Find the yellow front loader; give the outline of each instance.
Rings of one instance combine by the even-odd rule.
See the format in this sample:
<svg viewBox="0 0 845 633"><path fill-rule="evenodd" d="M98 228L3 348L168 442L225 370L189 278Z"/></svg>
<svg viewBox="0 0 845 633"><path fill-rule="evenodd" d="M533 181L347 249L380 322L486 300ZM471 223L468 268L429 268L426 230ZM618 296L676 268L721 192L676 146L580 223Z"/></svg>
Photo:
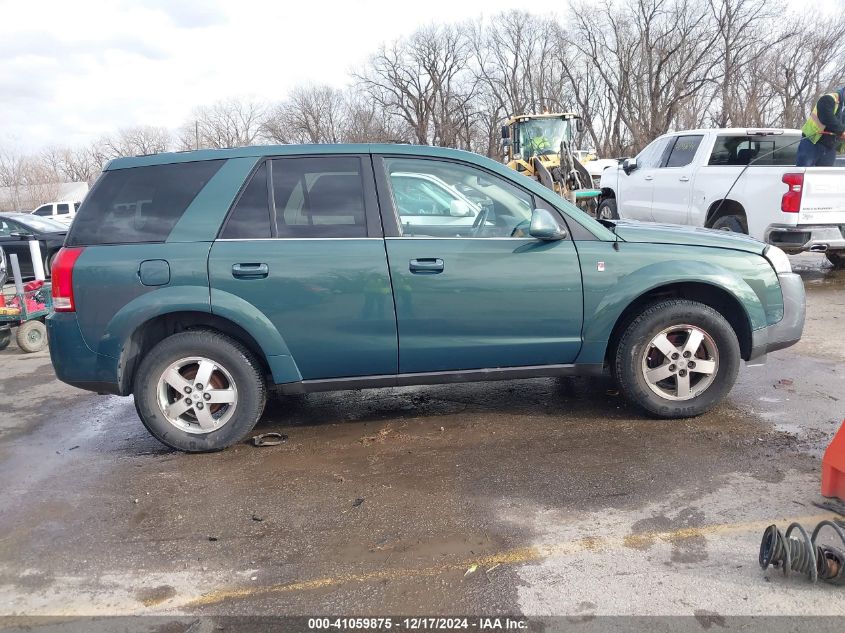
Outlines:
<svg viewBox="0 0 845 633"><path fill-rule="evenodd" d="M512 116L501 129L506 164L511 168L532 178L593 215L600 191L593 189L590 175L574 154L573 141L576 133L582 129L582 118L574 113L544 113Z"/></svg>

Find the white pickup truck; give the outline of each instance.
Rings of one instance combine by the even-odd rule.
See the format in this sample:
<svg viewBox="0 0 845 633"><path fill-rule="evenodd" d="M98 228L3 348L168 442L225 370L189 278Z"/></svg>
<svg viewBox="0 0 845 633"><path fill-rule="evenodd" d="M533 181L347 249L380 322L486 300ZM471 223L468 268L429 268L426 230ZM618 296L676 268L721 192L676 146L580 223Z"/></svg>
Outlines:
<svg viewBox="0 0 845 633"><path fill-rule="evenodd" d="M43 217L46 217L69 226L72 222L78 209L81 204L80 202L66 201L54 202L43 204L30 213Z"/></svg>
<svg viewBox="0 0 845 633"><path fill-rule="evenodd" d="M602 195L597 213L600 219L626 219L690 225L745 233L792 253L807 251L824 253L835 267L845 267L845 170L841 167L795 167L795 159L801 131L792 129L735 129L701 129L670 133L657 138L637 155L603 171L600 183Z"/></svg>

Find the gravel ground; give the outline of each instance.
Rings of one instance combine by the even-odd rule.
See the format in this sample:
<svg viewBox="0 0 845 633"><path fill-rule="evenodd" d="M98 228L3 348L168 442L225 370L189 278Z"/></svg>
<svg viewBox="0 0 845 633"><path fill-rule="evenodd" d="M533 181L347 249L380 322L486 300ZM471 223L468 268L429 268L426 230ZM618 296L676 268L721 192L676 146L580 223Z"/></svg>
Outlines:
<svg viewBox="0 0 845 633"><path fill-rule="evenodd" d="M587 623L602 615L692 616L705 629L735 615L845 615L841 589L761 571L756 563L759 540L765 525L799 519L809 524L833 514L817 507L821 454L845 415L845 273L835 273L813 255L793 258L808 291L808 319L804 339L795 347L770 355L766 366L745 368L726 403L695 420L653 421L627 405L607 380L537 380L321 394L272 399L258 430L287 433L289 440L279 447L257 448L245 443L213 455L171 453L146 434L129 399L91 395L55 381L47 352L25 356L12 345L0 357L0 616L339 614L510 614L567 616L566 623Z"/></svg>

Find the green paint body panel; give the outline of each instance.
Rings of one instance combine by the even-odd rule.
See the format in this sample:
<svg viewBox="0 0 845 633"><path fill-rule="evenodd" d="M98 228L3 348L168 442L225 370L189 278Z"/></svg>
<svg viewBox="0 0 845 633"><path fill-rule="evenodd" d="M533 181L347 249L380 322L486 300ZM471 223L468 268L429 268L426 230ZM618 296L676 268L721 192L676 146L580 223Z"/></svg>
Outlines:
<svg viewBox="0 0 845 633"><path fill-rule="evenodd" d="M572 241L542 242L532 239L457 239L394 238L386 240L395 297L399 336L399 372L404 373L572 363L581 346L580 336L583 313L580 267ZM435 258L444 260L444 271L438 274L414 274L409 271L410 259Z"/></svg>
<svg viewBox="0 0 845 633"><path fill-rule="evenodd" d="M711 284L737 299L752 330L758 331L784 319L784 304L777 276L763 255L765 244L726 233L620 222L615 233L534 181L488 158L457 150L399 145L311 145L254 147L115 159L106 170L214 159L227 160L187 209L164 243L86 247L73 270L77 314L56 313L47 320L56 375L67 382L99 391L119 391L121 364L134 332L150 320L167 313L199 312L230 321L247 332L256 343L276 383L363 376L576 363L602 364L611 332L626 307L656 287L680 283ZM579 225L595 238L543 243L532 239L399 238L215 240L230 207L251 171L264 156L371 153L443 158L472 164L513 182L562 212L570 226ZM409 261L433 257L444 261L442 274L411 274ZM142 285L138 271L144 261L164 261L171 275L152 274L152 285ZM232 266L265 262L269 269L266 278L235 278Z"/></svg>
<svg viewBox="0 0 845 633"><path fill-rule="evenodd" d="M726 291L739 301L752 330L761 329L783 319L784 306L777 277L766 259L731 250L666 244L620 243L617 251L611 243L596 241L577 242L581 262L584 287L584 306L585 320L582 351L577 362L588 363L603 362L608 340L615 324L627 306L650 291L660 287L678 283L695 283L708 284ZM599 271L599 262L603 262L605 270Z"/></svg>
<svg viewBox="0 0 845 633"><path fill-rule="evenodd" d="M709 229L698 227L621 221L616 226L616 234L625 241L643 243L684 245L698 247L710 247L737 250L762 255L767 245L746 235L725 231Z"/></svg>
<svg viewBox="0 0 845 633"><path fill-rule="evenodd" d="M86 247L74 268L74 292L82 336L89 347L98 353L118 360L124 344L134 329L151 318L165 313L185 311L210 312L207 270L205 266L210 243L113 245ZM166 260L170 266L170 282L163 286L144 286L139 279L139 267L144 260Z"/></svg>
<svg viewBox="0 0 845 633"><path fill-rule="evenodd" d="M216 313L267 320L284 339L288 352L273 345L272 352L291 355L302 379L320 379L356 376L394 374L397 370L397 343L395 315L383 239L305 239L297 240L220 240L214 243L209 259L212 294L212 310ZM262 279L235 279L231 268L237 263L267 263L269 275ZM296 376L273 376L278 383L301 379ZM264 347L266 336L258 340ZM235 305L236 297L244 303Z"/></svg>

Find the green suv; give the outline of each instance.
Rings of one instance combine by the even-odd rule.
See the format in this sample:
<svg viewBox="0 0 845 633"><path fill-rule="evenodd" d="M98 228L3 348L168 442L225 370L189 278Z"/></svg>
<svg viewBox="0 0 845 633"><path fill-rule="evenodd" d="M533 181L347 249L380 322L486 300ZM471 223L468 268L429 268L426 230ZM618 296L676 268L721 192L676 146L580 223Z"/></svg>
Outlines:
<svg viewBox="0 0 845 633"><path fill-rule="evenodd" d="M101 393L133 395L141 422L164 444L185 451L217 451L242 439L261 417L269 385L287 393L487 380L611 373L626 397L654 416L670 418L700 415L724 398L734 383L741 360L756 361L799 340L804 322L804 288L782 251L746 237L700 229L596 221L530 179L479 155L441 148L392 145L253 146L112 160L82 205L53 267L54 314L47 320L51 354L57 377L72 385Z"/></svg>

